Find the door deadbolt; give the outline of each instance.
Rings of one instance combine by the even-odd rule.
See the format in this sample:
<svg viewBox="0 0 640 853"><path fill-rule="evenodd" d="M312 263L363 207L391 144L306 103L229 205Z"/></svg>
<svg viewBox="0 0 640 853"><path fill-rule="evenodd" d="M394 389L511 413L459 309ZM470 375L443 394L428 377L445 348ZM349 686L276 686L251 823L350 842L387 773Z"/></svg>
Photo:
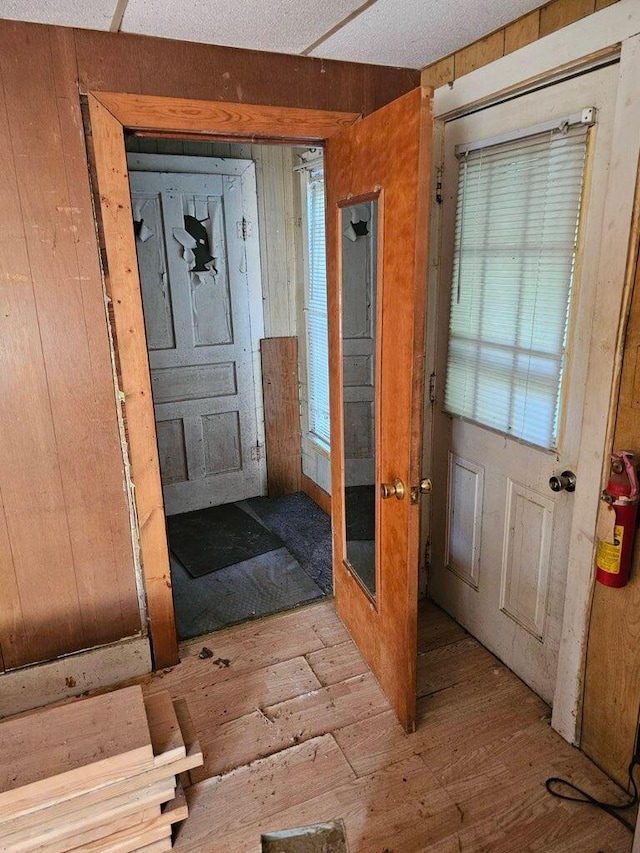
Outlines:
<svg viewBox="0 0 640 853"><path fill-rule="evenodd" d="M576 476L571 470L565 470L559 475L552 476L549 480L549 485L552 491L557 492L564 490L568 492L572 492L575 491L576 485Z"/></svg>
<svg viewBox="0 0 640 853"><path fill-rule="evenodd" d="M412 504L416 504L419 502L421 495L431 493L432 489L432 482L430 478L422 478L417 486L412 486L410 499Z"/></svg>
<svg viewBox="0 0 640 853"><path fill-rule="evenodd" d="M383 499L387 499L395 496L398 500L402 500L405 495L405 487L402 481L398 478L395 478L392 484L384 483L381 484L381 494Z"/></svg>

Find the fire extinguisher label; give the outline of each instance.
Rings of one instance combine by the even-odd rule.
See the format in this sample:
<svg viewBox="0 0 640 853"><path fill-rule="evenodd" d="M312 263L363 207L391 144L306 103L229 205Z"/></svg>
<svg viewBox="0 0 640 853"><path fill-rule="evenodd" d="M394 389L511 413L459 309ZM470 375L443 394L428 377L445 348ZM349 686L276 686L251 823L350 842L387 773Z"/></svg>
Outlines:
<svg viewBox="0 0 640 853"><path fill-rule="evenodd" d="M619 574L620 570L620 561L624 532L624 528L620 525L615 525L614 530L614 543L600 541L598 545L597 556L597 565L599 569L611 574Z"/></svg>

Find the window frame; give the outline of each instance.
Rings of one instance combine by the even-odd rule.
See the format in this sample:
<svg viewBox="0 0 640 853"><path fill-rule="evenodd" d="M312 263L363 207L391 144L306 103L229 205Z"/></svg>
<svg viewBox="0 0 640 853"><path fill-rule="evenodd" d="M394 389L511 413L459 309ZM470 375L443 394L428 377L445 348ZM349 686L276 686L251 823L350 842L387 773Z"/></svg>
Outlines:
<svg viewBox="0 0 640 853"><path fill-rule="evenodd" d="M314 431L315 411L311 401L312 375L312 362L310 342L310 332L311 256L309 241L309 189L312 181L321 179L324 193L324 170L322 162L312 161L300 168L301 184L303 255L304 279L304 296L303 301L306 398L304 402L304 424L306 436L315 451L328 458L331 450L330 421L330 386L329 382L328 312L325 301L325 329L327 333L327 340L325 349L327 357L327 380L326 389L327 411L328 439ZM326 206L325 208L325 237L324 256L326 260ZM325 299L326 301L326 272L325 274Z"/></svg>

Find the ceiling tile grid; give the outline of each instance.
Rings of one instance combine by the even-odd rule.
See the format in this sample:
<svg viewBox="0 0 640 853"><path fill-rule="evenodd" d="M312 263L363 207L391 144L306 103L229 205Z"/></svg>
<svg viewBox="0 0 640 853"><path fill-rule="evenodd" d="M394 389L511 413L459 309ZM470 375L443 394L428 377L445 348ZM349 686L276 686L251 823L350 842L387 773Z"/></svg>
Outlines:
<svg viewBox="0 0 640 853"><path fill-rule="evenodd" d="M241 0L128 0L120 29L125 32L160 36L184 40L283 53L298 54L348 16L362 4L362 0Z"/></svg>
<svg viewBox="0 0 640 853"><path fill-rule="evenodd" d="M114 17L117 5L117 0L0 0L0 18L97 30L108 30Z"/></svg>
<svg viewBox="0 0 640 853"><path fill-rule="evenodd" d="M547 0L239 0L83 0L0 0L0 17L34 22L101 30L120 27L120 31L188 41L291 54L307 54L321 58L413 68L421 68L477 40L543 4Z"/></svg>
<svg viewBox="0 0 640 853"><path fill-rule="evenodd" d="M312 51L310 55L330 59L347 59L358 62L421 68L473 42L543 4L547 0L378 0Z"/></svg>

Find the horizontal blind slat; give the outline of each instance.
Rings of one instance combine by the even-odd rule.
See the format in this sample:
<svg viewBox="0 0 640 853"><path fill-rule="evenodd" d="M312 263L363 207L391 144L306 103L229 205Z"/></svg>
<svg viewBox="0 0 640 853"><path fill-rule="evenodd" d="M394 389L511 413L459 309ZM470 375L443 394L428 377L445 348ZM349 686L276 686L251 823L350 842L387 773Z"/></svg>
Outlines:
<svg viewBox="0 0 640 853"><path fill-rule="evenodd" d="M556 447L562 379L586 149L587 127L577 127L565 135L550 133L466 153L460 160L451 297L450 332L445 399L445 410L546 448Z"/></svg>
<svg viewBox="0 0 640 853"><path fill-rule="evenodd" d="M330 441L329 422L329 395L326 274L324 180L321 174L308 177L306 198L307 210L308 272L308 286L306 310L306 324L308 359L308 401L309 429L312 435L328 446Z"/></svg>

